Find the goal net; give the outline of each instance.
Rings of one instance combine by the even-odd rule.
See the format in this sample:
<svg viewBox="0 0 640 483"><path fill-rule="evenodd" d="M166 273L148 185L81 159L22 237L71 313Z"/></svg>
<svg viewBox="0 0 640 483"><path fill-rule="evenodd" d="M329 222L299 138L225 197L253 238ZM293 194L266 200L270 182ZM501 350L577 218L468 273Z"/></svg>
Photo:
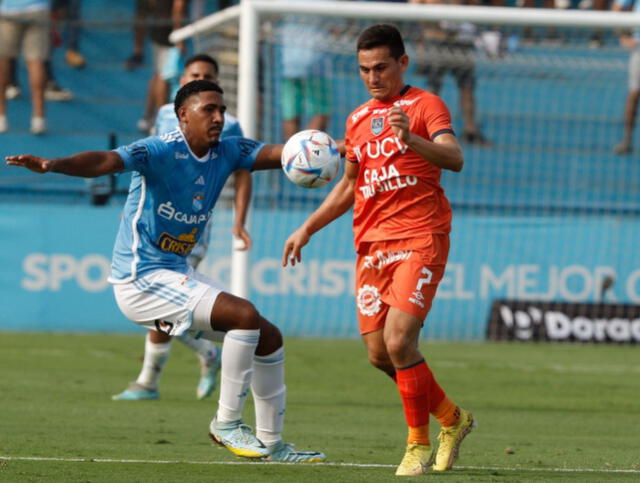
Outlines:
<svg viewBox="0 0 640 483"><path fill-rule="evenodd" d="M640 303L640 263L635 251L640 239L639 164L637 153L613 149L623 137L623 114L628 86L628 52L619 45L618 36L640 25L639 14L510 8L425 6L388 2L253 2L246 2L182 29L177 38L193 38L195 50L208 52L220 62L225 99L250 136L271 143L285 142L286 111L301 107L299 129L306 128L316 112L308 112L316 104L327 117L326 132L341 140L347 115L369 97L359 78L355 47L358 33L371 24L385 22L399 26L411 61L405 79L410 85L438 92L450 108L455 129L463 148L466 163L461 173L443 172L442 183L455 212L448 269L424 329L429 338L482 339L489 333L490 310L498 306L499 322L521 339L551 328L545 316L545 303L565 304L566 310L555 323L577 341L599 337L591 319L619 316L620 307ZM280 259L285 238L319 205L335 183L321 189L303 189L292 184L279 172L255 173L251 222L254 246L242 271L250 298L262 312L292 335L356 336L352 230L349 213L316 234L304 250L302 265L282 270ZM204 271L229 284L228 225L219 229ZM289 99L285 93L292 85L288 78L306 78L312 89ZM640 337L629 318L629 337ZM507 309L520 316L508 320ZM252 31L239 36L241 26Z"/></svg>

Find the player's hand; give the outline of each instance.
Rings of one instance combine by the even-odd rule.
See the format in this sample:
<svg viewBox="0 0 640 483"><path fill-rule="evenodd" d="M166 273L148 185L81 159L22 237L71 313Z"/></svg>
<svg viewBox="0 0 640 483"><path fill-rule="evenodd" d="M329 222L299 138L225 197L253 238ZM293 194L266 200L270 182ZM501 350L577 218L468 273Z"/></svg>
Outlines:
<svg viewBox="0 0 640 483"><path fill-rule="evenodd" d="M20 166L35 172L40 173L45 173L49 171L51 162L50 160L27 154L28 155L23 155L9 156L5 157L6 163L7 165Z"/></svg>
<svg viewBox="0 0 640 483"><path fill-rule="evenodd" d="M302 226L289 237L285 243L282 260L282 266L285 267L290 262L292 267L297 263L301 263L301 249L309 242L310 236Z"/></svg>
<svg viewBox="0 0 640 483"><path fill-rule="evenodd" d="M247 230L242 226L235 226L232 228L232 232L236 240L239 240L243 245L234 246L234 249L241 251L249 250L252 246L252 240Z"/></svg>
<svg viewBox="0 0 640 483"><path fill-rule="evenodd" d="M388 113L388 120L393 132L399 140L407 144L411 134L410 129L410 120L406 113L398 106L393 106Z"/></svg>

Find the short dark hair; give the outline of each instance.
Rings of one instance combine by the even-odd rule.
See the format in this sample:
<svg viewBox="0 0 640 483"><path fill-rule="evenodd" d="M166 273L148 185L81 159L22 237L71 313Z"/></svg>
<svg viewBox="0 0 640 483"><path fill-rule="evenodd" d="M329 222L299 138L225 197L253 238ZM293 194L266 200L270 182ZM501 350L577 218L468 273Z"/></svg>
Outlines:
<svg viewBox="0 0 640 483"><path fill-rule="evenodd" d="M393 58L398 59L405 54L405 46L401 35L399 31L395 26L388 24L379 24L366 28L360 35L357 42L357 51L366 50L384 46L388 47L390 54Z"/></svg>
<svg viewBox="0 0 640 483"><path fill-rule="evenodd" d="M217 61L212 57L207 54L202 53L194 55L186 60L185 65L185 69L192 64L196 62L205 62L211 64L215 69L217 75L219 72L219 65Z"/></svg>
<svg viewBox="0 0 640 483"><path fill-rule="evenodd" d="M222 95L224 93L221 87L216 83L206 80L197 80L185 84L176 94L174 102L174 110L177 116L179 108L184 104L186 100L192 96L201 92L212 91L218 92Z"/></svg>

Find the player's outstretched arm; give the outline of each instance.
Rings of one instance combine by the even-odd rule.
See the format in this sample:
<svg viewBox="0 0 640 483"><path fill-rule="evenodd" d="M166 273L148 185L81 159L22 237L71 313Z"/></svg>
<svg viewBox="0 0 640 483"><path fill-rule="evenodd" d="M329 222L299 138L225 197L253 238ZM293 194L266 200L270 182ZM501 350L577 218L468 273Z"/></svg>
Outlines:
<svg viewBox="0 0 640 483"><path fill-rule="evenodd" d="M251 248L252 242L251 238L248 232L245 228L246 218L250 202L252 187L252 179L250 173L245 170L238 170L234 172L235 188L235 218L232 230L234 236L242 241L244 246L238 250L247 250Z"/></svg>
<svg viewBox="0 0 640 483"><path fill-rule="evenodd" d="M322 228L348 211L353 204L354 200L354 188L358 174L359 166L357 163L347 161L345 167L344 175L332 190L324 201L294 233L290 235L285 244L282 259L282 265L285 266L290 262L292 266L301 262L301 250L308 242L311 236Z"/></svg>
<svg viewBox="0 0 640 483"><path fill-rule="evenodd" d="M395 135L412 150L429 162L441 168L458 172L462 170L463 164L463 156L461 148L454 135L447 133L440 134L432 142L411 132L409 118L405 112L400 108L396 106L389 111L389 121Z"/></svg>
<svg viewBox="0 0 640 483"><path fill-rule="evenodd" d="M52 159L43 158L28 154L22 155L8 156L5 158L8 165L17 166L21 166L32 171L39 173L53 172L73 176L86 177L88 178L117 173L124 169L124 163L118 154L112 151L86 151L67 157Z"/></svg>
<svg viewBox="0 0 640 483"><path fill-rule="evenodd" d="M281 168L281 157L284 144L265 144L259 152L254 163L253 170L258 170L277 169Z"/></svg>

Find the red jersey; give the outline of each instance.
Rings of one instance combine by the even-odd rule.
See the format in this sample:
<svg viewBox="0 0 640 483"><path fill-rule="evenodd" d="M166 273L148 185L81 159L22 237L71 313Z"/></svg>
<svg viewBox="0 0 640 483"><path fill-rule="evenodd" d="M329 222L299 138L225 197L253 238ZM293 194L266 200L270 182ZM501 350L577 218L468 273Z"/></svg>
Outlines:
<svg viewBox="0 0 640 483"><path fill-rule="evenodd" d="M355 110L347 119L345 141L347 161L359 163L359 172L355 187L354 218L353 224L356 252L362 242L368 242L401 239L420 238L430 234L446 234L450 233L451 209L440 183L441 168L427 161L410 149L394 135L387 118L389 109L398 104L409 116L411 132L430 141L443 132L453 133L449 112L445 104L438 96L417 88L406 86L400 94L387 102L372 99Z"/></svg>

